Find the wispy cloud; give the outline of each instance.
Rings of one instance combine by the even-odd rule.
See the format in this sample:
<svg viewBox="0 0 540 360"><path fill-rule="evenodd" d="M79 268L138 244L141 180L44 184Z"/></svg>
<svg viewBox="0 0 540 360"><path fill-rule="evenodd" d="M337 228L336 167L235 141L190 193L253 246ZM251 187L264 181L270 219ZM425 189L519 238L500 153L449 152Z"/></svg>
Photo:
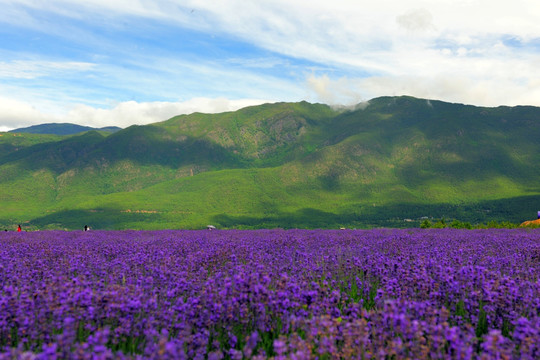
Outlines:
<svg viewBox="0 0 540 360"><path fill-rule="evenodd" d="M82 62L75 62L69 61L65 62L39 61L16 60L9 62L0 62L0 78L9 78L32 79L47 76L56 76L61 73L68 72L82 72L90 70L95 66L95 64Z"/></svg>

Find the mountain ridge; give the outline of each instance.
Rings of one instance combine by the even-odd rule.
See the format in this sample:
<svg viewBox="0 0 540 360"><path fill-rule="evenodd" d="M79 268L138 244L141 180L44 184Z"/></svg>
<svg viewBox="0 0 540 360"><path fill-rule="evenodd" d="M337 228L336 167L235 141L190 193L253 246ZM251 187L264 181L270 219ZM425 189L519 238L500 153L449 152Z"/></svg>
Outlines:
<svg viewBox="0 0 540 360"><path fill-rule="evenodd" d="M130 127L109 135L92 131L70 136L30 135L13 136L10 141L0 136L0 181L2 185L0 192L0 224L28 221L28 226L39 228L77 228L85 220L101 228L200 228L211 222L222 227L326 227L412 226L419 217L459 217L467 221L501 220L524 221L528 213L535 213L540 193L540 143L540 108L526 106L489 108L408 97L380 97L352 110L337 110L323 104L297 103L263 104L225 113L180 115L154 124ZM403 219L416 220L406 224Z"/></svg>
<svg viewBox="0 0 540 360"><path fill-rule="evenodd" d="M88 126L84 126L70 123L46 123L44 124L33 125L28 127L14 129L9 131L11 133L29 133L38 134L61 135L72 135L88 131L101 131L113 133L122 129L115 126L110 126L98 128Z"/></svg>

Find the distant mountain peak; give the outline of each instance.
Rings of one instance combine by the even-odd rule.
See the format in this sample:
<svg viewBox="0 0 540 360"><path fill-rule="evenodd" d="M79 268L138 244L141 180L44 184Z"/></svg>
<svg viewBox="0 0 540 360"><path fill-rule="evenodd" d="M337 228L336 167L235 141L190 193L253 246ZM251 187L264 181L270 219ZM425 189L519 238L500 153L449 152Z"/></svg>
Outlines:
<svg viewBox="0 0 540 360"><path fill-rule="evenodd" d="M48 123L44 124L35 125L27 127L15 129L8 132L15 133L25 133L42 134L65 135L71 135L76 134L87 131L104 131L113 133L122 129L120 127L112 126L100 128L97 128L68 123Z"/></svg>

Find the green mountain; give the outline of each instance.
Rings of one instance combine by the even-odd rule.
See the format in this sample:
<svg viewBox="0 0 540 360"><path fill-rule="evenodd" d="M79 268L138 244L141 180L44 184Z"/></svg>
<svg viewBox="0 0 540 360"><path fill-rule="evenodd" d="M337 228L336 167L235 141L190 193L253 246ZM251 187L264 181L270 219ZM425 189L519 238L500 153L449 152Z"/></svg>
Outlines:
<svg viewBox="0 0 540 360"><path fill-rule="evenodd" d="M26 224L27 228L56 228L81 229L86 223L94 228L119 229L201 228L209 224L221 227L251 228L256 227L327 227L416 226L423 217L455 219L472 222L503 221L518 222L532 217L540 207L540 108L526 106L487 108L405 97L381 97L350 110L336 110L325 105L302 102L267 104L219 114L195 114L178 116L166 121L144 126L133 126L111 134L93 131L67 136L1 133L0 141L0 225Z"/></svg>
<svg viewBox="0 0 540 360"><path fill-rule="evenodd" d="M96 128L74 124L68 123L49 123L47 124L34 125L29 127L15 129L10 131L12 133L27 133L40 134L63 135L70 135L77 134L83 132L95 130L97 131L114 132L121 130L121 128L114 126L105 127L101 128Z"/></svg>

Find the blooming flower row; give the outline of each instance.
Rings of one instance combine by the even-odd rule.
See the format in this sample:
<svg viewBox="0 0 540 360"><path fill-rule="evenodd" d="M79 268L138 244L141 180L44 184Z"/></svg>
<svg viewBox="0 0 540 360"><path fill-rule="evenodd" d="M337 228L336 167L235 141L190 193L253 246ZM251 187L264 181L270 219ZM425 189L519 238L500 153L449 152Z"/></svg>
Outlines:
<svg viewBox="0 0 540 360"><path fill-rule="evenodd" d="M282 359L343 358L374 359L397 358L426 359L486 359L497 358L534 359L540 356L540 230L388 230L351 231L273 230L247 231L64 232L0 233L0 359L101 358L217 359L268 358Z"/></svg>

